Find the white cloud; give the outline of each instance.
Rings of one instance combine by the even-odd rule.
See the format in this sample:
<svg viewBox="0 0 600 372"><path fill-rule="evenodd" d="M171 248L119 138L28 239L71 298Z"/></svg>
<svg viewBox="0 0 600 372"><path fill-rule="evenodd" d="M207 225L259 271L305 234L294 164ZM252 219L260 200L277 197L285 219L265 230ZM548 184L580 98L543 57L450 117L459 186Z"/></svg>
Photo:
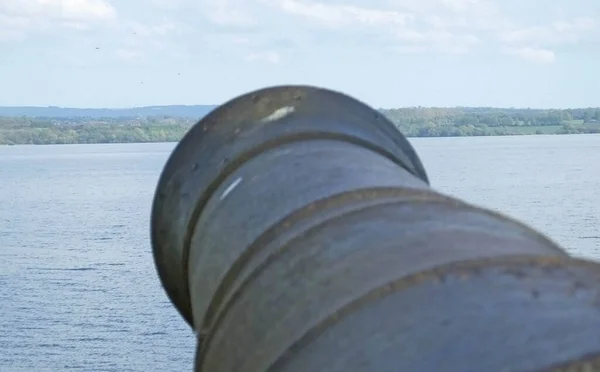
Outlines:
<svg viewBox="0 0 600 372"><path fill-rule="evenodd" d="M5 41L20 41L24 39L25 35L24 31L30 26L31 22L29 19L23 17L13 16L8 16L0 13L0 42Z"/></svg>
<svg viewBox="0 0 600 372"><path fill-rule="evenodd" d="M441 4L446 6L456 11L463 11L482 3L481 1L477 0L440 0Z"/></svg>
<svg viewBox="0 0 600 372"><path fill-rule="evenodd" d="M263 51L265 52L260 52L250 53L246 56L246 60L251 62L260 61L267 62L273 64L277 64L281 61L281 57L280 54L275 51Z"/></svg>
<svg viewBox="0 0 600 372"><path fill-rule="evenodd" d="M83 21L90 20L103 20L113 18L116 16L116 12L110 4L102 0L38 0L37 3L47 8L46 10L56 12L61 17L67 20Z"/></svg>
<svg viewBox="0 0 600 372"><path fill-rule="evenodd" d="M414 53L435 51L445 53L467 53L478 48L494 49L499 52L508 48L515 55L530 61L549 63L556 59L556 46L578 43L586 38L595 37L597 41L600 37L595 31L596 23L594 19L587 17L549 21L540 25L531 25L533 18L526 22L522 22L529 17L508 13L500 0L390 0L386 2L372 1L370 7L320 0L262 0L263 3L278 7L283 13L309 20L316 24L354 34L365 28L371 35L386 39L393 50ZM550 11L546 16L553 16Z"/></svg>
<svg viewBox="0 0 600 372"><path fill-rule="evenodd" d="M571 21L558 21L548 25L542 26L536 26L512 29L500 33L499 38L502 42L514 44L530 43L550 45L564 43L571 43L576 42L590 32L595 29L596 25L594 20L590 18L578 18Z"/></svg>
<svg viewBox="0 0 600 372"><path fill-rule="evenodd" d="M115 51L115 55L119 60L127 62L135 62L141 59L143 57L142 56L139 51L135 50L125 49L119 49Z"/></svg>
<svg viewBox="0 0 600 372"><path fill-rule="evenodd" d="M596 22L593 18L584 17L578 18L570 22L560 21L555 22L552 26L555 30L559 32L582 31L588 31L592 30L596 28Z"/></svg>
<svg viewBox="0 0 600 372"><path fill-rule="evenodd" d="M2 0L0 4L0 41L17 41L26 38L29 32L43 30L57 26L75 29L87 29L92 24L98 24L115 19L117 15L116 10L107 2L103 0Z"/></svg>
<svg viewBox="0 0 600 372"><path fill-rule="evenodd" d="M182 7L184 1L180 0L149 0L150 2L150 6L158 9L165 10L176 10Z"/></svg>
<svg viewBox="0 0 600 372"><path fill-rule="evenodd" d="M242 36L237 35L230 38L228 40L234 44L243 45L250 45L251 43L251 42L250 38L243 36Z"/></svg>
<svg viewBox="0 0 600 372"><path fill-rule="evenodd" d="M12 17L24 17L32 19L39 19L51 21L76 21L74 22L105 20L116 17L116 11L107 1L101 0L5 0L0 3L0 13Z"/></svg>
<svg viewBox="0 0 600 372"><path fill-rule="evenodd" d="M246 2L237 2L233 5L231 0L204 0L200 2L201 8L205 15L214 23L221 26L245 26L254 25L256 22L255 18L245 7Z"/></svg>
<svg viewBox="0 0 600 372"><path fill-rule="evenodd" d="M554 52L550 50L538 48L528 47L524 47L522 48L510 49L506 52L519 57L530 62L542 63L546 64L555 62L556 56Z"/></svg>
<svg viewBox="0 0 600 372"><path fill-rule="evenodd" d="M344 48L348 45L364 49L383 48L403 53L468 53L483 50L499 53L505 52L532 61L551 62L558 57L562 46L600 39L595 20L590 17L571 18L541 7L539 17L515 13L516 2L501 0L141 0L139 4L129 0L0 0L0 41L22 40L31 31L59 27L80 30L104 27L97 37L106 45L113 44L113 51L123 59L137 59L154 51L197 50L197 44L250 61L280 63L283 42L309 50L323 39L334 47ZM138 57L130 58L124 51L134 51ZM118 15L111 2L120 6ZM574 11L569 16L578 14Z"/></svg>
<svg viewBox="0 0 600 372"><path fill-rule="evenodd" d="M379 8L311 0L262 0L261 2L277 9L286 14L311 21L315 25L355 35L363 30L373 36L387 41L389 48L398 52L414 53L423 52L466 53L481 40L472 34L468 26L474 23L468 16L477 18L494 13L487 1L475 0L398 0Z"/></svg>
<svg viewBox="0 0 600 372"><path fill-rule="evenodd" d="M108 46L117 60L129 63L144 63L161 54L166 53L171 57L181 52L178 49L181 44L177 40L191 31L185 24L175 22L164 17L153 22L142 23L138 21L128 21L111 30L111 39L116 38L112 44Z"/></svg>
<svg viewBox="0 0 600 372"><path fill-rule="evenodd" d="M444 30L422 31L417 31L413 29L401 29L396 34L397 39L409 43L422 43L426 44L430 43L437 44L455 44L466 45L464 46L475 44L479 42L479 38L474 35L469 34L455 33Z"/></svg>
<svg viewBox="0 0 600 372"><path fill-rule="evenodd" d="M274 2L268 2L279 8L284 12L290 14L304 17L321 23L326 26L333 27L353 26L364 25L378 27L386 27L396 25L404 25L413 18L412 14L398 11L367 8L348 5L328 4L321 2L312 2L296 0L279 0Z"/></svg>
<svg viewBox="0 0 600 372"><path fill-rule="evenodd" d="M576 18L570 21L557 21L541 26L540 25L524 27L519 27L503 30L498 33L497 40L506 46L509 54L515 55L528 61L542 63L551 63L555 61L557 57L556 52L560 46L569 45L574 45L587 39L593 39L598 40L598 35L595 31L596 27L596 21L590 18L584 17L582 18Z"/></svg>
<svg viewBox="0 0 600 372"><path fill-rule="evenodd" d="M400 45L402 46L397 46L390 48L393 51L403 54L420 54L428 52L429 50L427 47L419 45Z"/></svg>
<svg viewBox="0 0 600 372"><path fill-rule="evenodd" d="M177 33L182 31L182 27L177 25L173 21L165 20L159 23L153 24L145 24L135 21L128 24L128 28L138 37L146 37L150 38L155 37L163 37L173 33Z"/></svg>

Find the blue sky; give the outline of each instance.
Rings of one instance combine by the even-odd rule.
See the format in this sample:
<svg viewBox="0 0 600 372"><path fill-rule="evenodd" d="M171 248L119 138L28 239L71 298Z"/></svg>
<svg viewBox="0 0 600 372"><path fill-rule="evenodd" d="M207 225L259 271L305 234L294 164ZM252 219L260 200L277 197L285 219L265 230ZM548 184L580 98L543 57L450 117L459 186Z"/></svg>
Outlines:
<svg viewBox="0 0 600 372"><path fill-rule="evenodd" d="M51 105L75 107L124 107L165 104L217 104L251 90L277 84L310 84L344 91L376 107L432 106L567 107L600 106L600 1L596 0L312 0L0 0L0 105Z"/></svg>

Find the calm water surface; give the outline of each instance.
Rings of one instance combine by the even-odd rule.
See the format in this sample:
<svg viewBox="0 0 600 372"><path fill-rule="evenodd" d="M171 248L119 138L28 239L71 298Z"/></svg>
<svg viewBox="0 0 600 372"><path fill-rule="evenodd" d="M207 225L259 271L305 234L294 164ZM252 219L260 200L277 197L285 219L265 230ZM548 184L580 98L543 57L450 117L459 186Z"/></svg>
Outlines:
<svg viewBox="0 0 600 372"><path fill-rule="evenodd" d="M193 335L168 301L161 288L154 269L149 242L149 218L152 197L159 174L174 144L126 144L118 145L21 146L0 147L0 371L59 371L72 369L90 371L191 371L195 342ZM600 259L600 135L580 135L576 136L546 136L412 139L436 189L515 216L549 235L575 255Z"/></svg>

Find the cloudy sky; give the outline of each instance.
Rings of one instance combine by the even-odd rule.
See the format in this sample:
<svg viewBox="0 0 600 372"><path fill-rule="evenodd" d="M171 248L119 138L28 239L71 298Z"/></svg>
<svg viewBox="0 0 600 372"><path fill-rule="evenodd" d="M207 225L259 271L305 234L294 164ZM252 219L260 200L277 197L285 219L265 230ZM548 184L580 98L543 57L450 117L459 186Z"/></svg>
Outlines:
<svg viewBox="0 0 600 372"><path fill-rule="evenodd" d="M600 0L215 0L0 0L0 105L51 105L77 107L124 107L161 104L216 104L250 90L277 84L312 84L344 91L377 107L426 106L577 107L600 106Z"/></svg>

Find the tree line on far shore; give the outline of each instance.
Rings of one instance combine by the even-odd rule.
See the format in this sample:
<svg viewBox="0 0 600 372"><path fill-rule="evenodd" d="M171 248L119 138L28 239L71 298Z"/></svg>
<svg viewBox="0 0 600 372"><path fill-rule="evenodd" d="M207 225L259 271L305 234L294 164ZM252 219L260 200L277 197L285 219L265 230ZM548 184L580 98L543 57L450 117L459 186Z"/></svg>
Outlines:
<svg viewBox="0 0 600 372"><path fill-rule="evenodd" d="M515 109L458 107L454 108L437 108L412 107L395 109L381 109L380 111L394 123L405 136L412 137L490 136L504 135L571 134L600 133L600 108L566 109ZM86 117L52 118L46 117L0 117L0 144L63 144L157 142L177 142L197 120L192 118L165 116L92 118Z"/></svg>

